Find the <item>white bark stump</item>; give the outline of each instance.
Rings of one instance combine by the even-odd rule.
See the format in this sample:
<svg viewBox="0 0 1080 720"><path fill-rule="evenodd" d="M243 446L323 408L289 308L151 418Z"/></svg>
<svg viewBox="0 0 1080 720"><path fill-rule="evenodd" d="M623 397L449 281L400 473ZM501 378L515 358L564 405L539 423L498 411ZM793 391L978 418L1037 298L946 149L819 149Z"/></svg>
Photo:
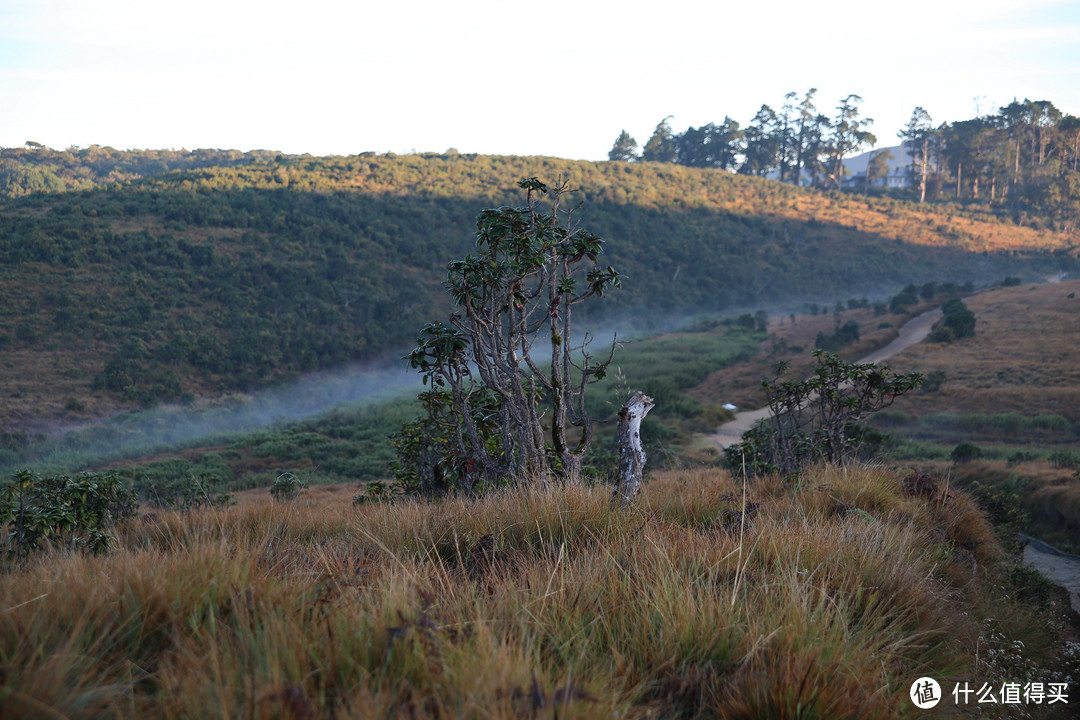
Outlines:
<svg viewBox="0 0 1080 720"><path fill-rule="evenodd" d="M619 467L612 499L612 505L619 501L623 507L629 507L640 487L647 455L642 447L640 432L641 421L655 405L653 399L637 391L619 413L618 437L619 447Z"/></svg>

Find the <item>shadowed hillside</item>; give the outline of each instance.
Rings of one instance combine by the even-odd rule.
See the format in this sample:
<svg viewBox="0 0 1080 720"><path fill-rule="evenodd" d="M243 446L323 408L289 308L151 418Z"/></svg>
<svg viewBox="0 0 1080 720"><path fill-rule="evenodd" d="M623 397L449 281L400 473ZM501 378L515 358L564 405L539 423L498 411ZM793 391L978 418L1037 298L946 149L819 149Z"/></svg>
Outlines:
<svg viewBox="0 0 1080 720"><path fill-rule="evenodd" d="M5 358L0 424L18 431L50 418L77 421L121 408L254 389L285 378L397 352L411 343L420 324L448 312L441 286L445 263L470 251L476 214L485 207L522 202L514 184L522 177L569 178L585 202L576 218L609 242L603 259L625 274L624 290L599 305L591 320L608 325L633 317L640 330L661 330L673 317L797 302L813 296L829 301L890 291L911 281L981 282L1008 274L1032 276L1075 266L1074 238L1017 227L984 215L934 212L896 201L805 190L717 171L663 165L577 162L552 159L447 155L387 156L367 155L348 157L226 157L231 166L198 168L106 183L79 192L39 193L0 203L0 275L6 300L0 310L0 350Z"/></svg>

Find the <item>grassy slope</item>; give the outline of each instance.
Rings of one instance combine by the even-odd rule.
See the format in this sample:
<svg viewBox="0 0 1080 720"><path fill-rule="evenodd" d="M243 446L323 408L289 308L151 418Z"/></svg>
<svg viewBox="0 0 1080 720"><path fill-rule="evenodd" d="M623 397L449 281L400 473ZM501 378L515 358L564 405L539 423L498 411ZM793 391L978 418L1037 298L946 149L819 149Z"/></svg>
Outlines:
<svg viewBox="0 0 1080 720"><path fill-rule="evenodd" d="M737 487L716 472L667 473L647 485L634 512L609 511L606 489L508 493L473 502L352 506L347 496L323 487L290 504L270 504L266 495L220 511L154 514L123 528L118 551L104 557L56 556L7 575L0 585L0 715L7 717L254 717L575 718L895 718L916 716L907 691L919 676L937 677L949 693L952 681L1056 680L1062 605L1045 584L1011 570L977 509L957 491L907 495L900 474L869 468L813 472L797 489L766 481L748 489L755 511L742 519ZM1031 706L1035 717L1052 717L1057 708ZM948 717L951 697L935 711Z"/></svg>
<svg viewBox="0 0 1080 720"><path fill-rule="evenodd" d="M946 374L939 391L912 394L897 401L893 412L882 418L885 429L913 443L902 450L907 459L944 470L950 464L942 460L959 443L974 443L988 459L950 468L953 476L963 481L1016 488L1034 522L1036 532L1076 553L1080 548L1076 541L1080 534L1080 372L1075 357L1079 346L1080 280L1003 288L973 296L965 301L977 317L976 336L949 344L923 343L896 357L891 363L896 370L942 371Z"/></svg>
<svg viewBox="0 0 1080 720"><path fill-rule="evenodd" d="M207 396L264 385L287 376L378 355L410 342L421 322L446 311L439 286L444 263L467 252L477 211L492 205L521 202L513 183L522 176L569 177L587 202L582 222L609 240L607 260L628 274L625 289L606 304L612 317L631 312L648 329L661 330L669 316L811 299L829 303L913 282L982 280L1057 268L1073 250L1076 238L1017 227L983 216L931 210L889 200L802 190L759 179L668 165L573 162L546 158L369 155L347 158L294 157L233 167L189 170L83 192L25 198L0 204L0 276L6 295L0 314L0 349L3 353L0 422L9 430L32 430L57 419L75 422L155 399ZM93 383L111 367L116 391L94 390Z"/></svg>
<svg viewBox="0 0 1080 720"><path fill-rule="evenodd" d="M965 302L977 317L976 336L949 343L922 342L887 361L898 372L945 373L939 388L905 395L871 421L901 442L889 451L901 460L963 481L1016 488L1034 522L1027 530L1076 551L1080 528L1080 373L1074 355L1080 343L1080 328L1076 320L1080 307L1080 279L1054 283L998 288L966 297ZM876 316L871 310L852 310L837 314L774 318L770 321L769 338L762 342L757 355L714 372L686 393L703 404L729 402L753 409L764 404L759 379L773 374L777 361L788 360L796 368L808 364L808 353L818 332L830 333L839 325L853 320L860 326L861 340L839 352L844 359L855 360L890 341L907 318L931 304L926 301L908 314ZM959 443L973 443L981 449L985 459L957 466L949 461L950 453Z"/></svg>

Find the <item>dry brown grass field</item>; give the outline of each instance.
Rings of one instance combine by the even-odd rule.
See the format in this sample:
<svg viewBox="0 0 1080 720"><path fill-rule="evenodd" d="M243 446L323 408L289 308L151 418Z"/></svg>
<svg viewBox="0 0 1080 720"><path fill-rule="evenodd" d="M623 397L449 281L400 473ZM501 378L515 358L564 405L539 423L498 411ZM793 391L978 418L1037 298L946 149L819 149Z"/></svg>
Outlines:
<svg viewBox="0 0 1080 720"><path fill-rule="evenodd" d="M957 467L950 460L910 457L911 464L969 482L996 485L1009 480L1022 482L1024 504L1050 537L1076 551L1080 529L1080 477L1074 464L1048 461L1050 453L1080 454L1080 360L1080 279L1059 282L998 288L971 295L963 300L976 317L976 336L947 343L924 341L905 350L885 362L897 372L945 373L939 388L904 395L893 404L885 430L909 441L935 443L947 451L964 441L1000 456ZM761 407L766 402L758 384L762 377L772 377L779 360L790 360L792 376L808 373L811 363L808 353L818 332L829 332L851 319L860 325L861 339L839 353L847 360L855 360L890 341L910 315L875 317L870 310L851 310L837 316L825 315L772 318L769 337L755 358L716 372L690 393L703 402L732 402L746 408ZM775 352L778 342L785 347L802 346L803 353ZM931 305L925 303L912 311L912 316Z"/></svg>
<svg viewBox="0 0 1080 720"><path fill-rule="evenodd" d="M1061 597L1041 586L1041 610L1017 596L1025 591L981 513L964 494L945 486L909 482L904 474L878 467L811 470L797 486L767 479L744 490L717 469L662 473L647 484L634 511L611 511L606 488L505 491L479 500L354 505L343 488L311 488L293 502L272 502L265 490L225 509L147 514L120 528L118 548L103 557L56 553L4 571L0 589L0 716L7 718L905 718L919 715L907 696L915 677L938 677L946 691L960 678L991 682L1063 678L1066 628ZM1029 705L1030 717L1058 717L1055 707ZM967 717L971 711L942 704L938 716Z"/></svg>
<svg viewBox="0 0 1080 720"><path fill-rule="evenodd" d="M922 343L893 358L889 364L899 371L919 370L925 374L939 369L947 374L941 389L934 393L916 393L898 400L896 407L916 416L937 412L984 413L1059 414L1073 422L1080 420L1080 279L1062 282L1001 288L971 296L964 301L977 318L976 336L949 343Z"/></svg>
<svg viewBox="0 0 1080 720"><path fill-rule="evenodd" d="M904 314L877 316L872 309L855 309L821 315L771 316L768 325L769 339L762 343L758 354L750 359L713 372L702 384L686 392L702 402L729 402L744 408L762 407L767 402L759 384L763 377L773 377L780 361L788 361L792 375L809 371L814 362L810 355L819 332L832 333L839 326L849 322L858 323L861 338L838 353L846 360L853 361L891 342L897 335L900 325L931 305L924 303Z"/></svg>

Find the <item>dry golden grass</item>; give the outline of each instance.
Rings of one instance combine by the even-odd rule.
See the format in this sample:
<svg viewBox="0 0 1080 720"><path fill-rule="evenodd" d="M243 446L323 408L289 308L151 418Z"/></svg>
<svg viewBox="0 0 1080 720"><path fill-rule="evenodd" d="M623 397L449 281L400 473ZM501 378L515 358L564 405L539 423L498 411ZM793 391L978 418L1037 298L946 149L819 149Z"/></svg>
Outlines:
<svg viewBox="0 0 1080 720"><path fill-rule="evenodd" d="M746 409L762 407L767 402L759 382L764 378L774 378L779 361L788 361L791 376L809 375L815 363L810 354L819 333L831 334L840 326L853 321L859 326L860 339L837 353L846 361L855 361L886 345L897 337L900 327L913 316L930 306L925 303L912 309L911 314L876 316L872 309L856 309L821 315L798 315L794 320L789 316L772 316L768 325L769 338L761 344L759 353L752 358L713 372L697 387L686 392L702 402L729 402Z"/></svg>
<svg viewBox="0 0 1080 720"><path fill-rule="evenodd" d="M292 504L252 495L233 508L189 514L161 512L123 527L118 550L107 556L55 555L7 572L0 584L0 716L91 718L177 717L630 718L894 718L914 715L906 693L914 677L991 677L975 656L985 636L983 602L995 602L998 617L1026 617L1024 609L998 593L1001 553L975 506L959 493L905 494L902 475L882 468L831 468L810 472L798 488L773 479L751 486L744 505L739 487L715 470L664 473L648 484L633 512L610 511L605 488L507 492L477 501L354 506L341 489L312 489ZM1033 649L1048 640L1024 636Z"/></svg>
<svg viewBox="0 0 1080 720"><path fill-rule="evenodd" d="M1074 422L1080 421L1080 365L1076 356L1080 343L1080 280L1003 288L974 295L964 301L977 318L976 336L949 343L923 343L908 349L889 362L898 371L917 370L924 373L941 370L947 374L940 392L926 394L914 393L898 400L895 407L916 416L934 412L983 413L1058 414Z"/></svg>

